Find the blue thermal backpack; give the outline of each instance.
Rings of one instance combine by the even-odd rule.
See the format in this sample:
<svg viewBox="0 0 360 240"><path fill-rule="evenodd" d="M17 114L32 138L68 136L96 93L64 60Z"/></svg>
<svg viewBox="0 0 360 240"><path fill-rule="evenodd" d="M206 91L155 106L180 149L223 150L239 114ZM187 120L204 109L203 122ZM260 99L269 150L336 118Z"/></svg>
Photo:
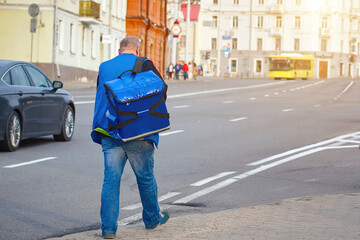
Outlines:
<svg viewBox="0 0 360 240"><path fill-rule="evenodd" d="M106 113L109 125L108 127L110 135L116 138L124 141L128 141L144 137L170 129L169 115L165 103L165 96L166 92L162 79L157 76L152 70L141 72L142 65L144 61L145 57L138 57L132 70L128 70L122 73L118 78L104 83L107 98L111 107Z"/></svg>

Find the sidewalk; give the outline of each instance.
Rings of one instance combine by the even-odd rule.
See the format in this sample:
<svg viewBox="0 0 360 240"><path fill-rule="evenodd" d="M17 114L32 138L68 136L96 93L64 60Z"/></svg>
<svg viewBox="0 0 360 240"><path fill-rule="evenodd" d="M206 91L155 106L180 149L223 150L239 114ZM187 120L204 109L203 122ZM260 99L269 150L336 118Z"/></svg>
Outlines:
<svg viewBox="0 0 360 240"><path fill-rule="evenodd" d="M137 239L166 240L174 239L178 240L189 239L193 240L206 239L216 240L263 239L282 239L286 240L299 239L355 239L360 239L360 193L353 194L325 195L312 197L289 199L278 202L274 204L236 209L207 214L200 214L176 217L170 217L169 221L164 225L159 227L154 230L145 230L142 223L120 227L117 232L116 239L133 240ZM102 239L100 230L74 234L58 238L52 238L52 240L94 240Z"/></svg>

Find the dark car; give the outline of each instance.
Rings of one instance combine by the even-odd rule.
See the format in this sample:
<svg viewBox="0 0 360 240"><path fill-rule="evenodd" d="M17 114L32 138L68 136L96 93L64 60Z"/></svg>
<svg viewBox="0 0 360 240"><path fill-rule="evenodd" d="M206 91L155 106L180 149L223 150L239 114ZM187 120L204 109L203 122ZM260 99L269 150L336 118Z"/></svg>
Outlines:
<svg viewBox="0 0 360 240"><path fill-rule="evenodd" d="M10 151L14 151L19 147L20 141L27 138L49 135L53 135L55 140L62 141L70 141L73 135L75 119L75 108L72 95L67 91L60 89L64 85L59 81L52 82L39 68L32 64L25 62L0 60L0 147L5 150Z"/></svg>

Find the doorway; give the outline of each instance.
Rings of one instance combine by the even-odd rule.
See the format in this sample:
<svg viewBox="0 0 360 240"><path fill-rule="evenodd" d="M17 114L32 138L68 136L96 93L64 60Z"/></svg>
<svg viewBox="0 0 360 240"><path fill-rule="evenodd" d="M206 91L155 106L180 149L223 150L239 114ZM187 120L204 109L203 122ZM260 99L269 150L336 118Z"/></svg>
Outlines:
<svg viewBox="0 0 360 240"><path fill-rule="evenodd" d="M328 61L321 61L320 59L319 64L319 78L328 78Z"/></svg>

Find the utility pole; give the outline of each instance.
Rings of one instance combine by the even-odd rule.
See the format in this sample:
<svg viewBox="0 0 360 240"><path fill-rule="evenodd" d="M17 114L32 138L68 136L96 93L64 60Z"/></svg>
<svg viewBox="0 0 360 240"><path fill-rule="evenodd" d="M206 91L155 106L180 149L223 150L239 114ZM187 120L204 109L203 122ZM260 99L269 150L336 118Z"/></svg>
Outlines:
<svg viewBox="0 0 360 240"><path fill-rule="evenodd" d="M190 32L190 6L191 8L190 0L188 0L187 3L187 11L186 28L186 41L185 58L185 63L188 63L189 61L188 57L189 53L189 42L190 38L189 40Z"/></svg>
<svg viewBox="0 0 360 240"><path fill-rule="evenodd" d="M178 38L174 38L174 34L173 34L172 51L172 55L171 62L174 64L176 64L177 60L176 62L177 56L176 56L177 54L177 44ZM175 22L178 18L178 0L175 0L174 3L174 20Z"/></svg>
<svg viewBox="0 0 360 240"><path fill-rule="evenodd" d="M251 54L251 49L252 33L252 2L254 1L250 0L250 12L249 16L250 14L249 25L249 44L248 61L248 77L250 77L251 69L251 58L250 60Z"/></svg>
<svg viewBox="0 0 360 240"><path fill-rule="evenodd" d="M220 45L221 39L221 32L220 34L221 28L221 10L221 0L218 0L219 10L218 15L217 32L218 30L217 47L217 65L216 74L218 78L220 75L220 68L221 60L220 62L221 54L221 43Z"/></svg>

